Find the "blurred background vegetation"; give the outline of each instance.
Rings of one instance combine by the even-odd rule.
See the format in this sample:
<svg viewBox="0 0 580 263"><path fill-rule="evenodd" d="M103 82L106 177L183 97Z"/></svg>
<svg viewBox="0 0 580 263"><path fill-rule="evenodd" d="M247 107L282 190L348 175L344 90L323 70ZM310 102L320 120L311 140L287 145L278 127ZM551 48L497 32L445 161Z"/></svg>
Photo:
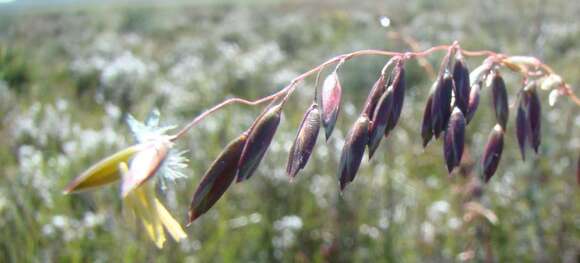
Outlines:
<svg viewBox="0 0 580 263"><path fill-rule="evenodd" d="M416 39L421 49L458 40L466 50L487 49L513 54L535 55L549 64L575 87L580 86L580 4L576 1L498 1L345 1L311 2L223 1L181 2L126 1L122 3L18 0L0 4L0 219L0 262L17 262L439 262L472 261L501 262L577 262L580 258L580 196L574 176L580 149L580 110L564 97L553 108L547 105L547 92L541 92L543 107L543 140L539 154L521 162L514 134L513 112L508 127L505 150L497 173L489 185L481 185L477 161L494 123L487 89L475 120L468 126L468 155L460 174L448 179L439 141L422 150L419 123L432 78L415 62L408 63L408 90L401 122L370 163L366 157L354 183L340 195L336 178L337 160L345 136L386 59L378 57L360 57L346 63L340 74L344 91L343 109L332 139L326 144L321 135L311 161L292 184L284 174L287 155L301 117L313 96L314 81L311 77L292 97L275 138L256 176L246 183L233 185L213 209L187 229L189 238L181 243L169 242L163 250L156 249L135 221L125 220L117 186L72 196L62 196L64 185L91 164L132 142L124 119L128 112L142 119L155 106L161 110L163 123L182 125L207 108L233 95L251 99L270 94L283 87L290 79L334 55L361 49L409 50L408 45L393 36L393 31ZM187 208L200 177L225 144L249 126L261 108L235 105L214 114L192 130L179 147L189 151L189 177L159 195L181 222L185 222ZM520 86L518 77L506 72L511 102ZM390 17L391 25L386 29L379 24L380 16ZM437 69L441 53L429 57L429 62ZM483 60L471 57L467 63L474 69Z"/></svg>

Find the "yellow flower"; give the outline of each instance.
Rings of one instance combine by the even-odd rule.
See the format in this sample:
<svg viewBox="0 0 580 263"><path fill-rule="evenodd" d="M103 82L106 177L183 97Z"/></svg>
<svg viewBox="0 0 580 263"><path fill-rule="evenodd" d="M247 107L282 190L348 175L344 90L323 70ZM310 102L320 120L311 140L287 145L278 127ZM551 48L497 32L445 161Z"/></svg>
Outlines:
<svg viewBox="0 0 580 263"><path fill-rule="evenodd" d="M123 199L124 206L128 209L138 218L140 218L149 238L155 243L158 248L162 248L166 239L164 229L168 231L172 238L177 241L188 237L179 224L171 215L155 195L154 185L149 181L129 191ZM119 168L124 175L124 176L130 176L131 170L129 170L126 163L120 163Z"/></svg>
<svg viewBox="0 0 580 263"><path fill-rule="evenodd" d="M165 186L165 182L185 177L179 170L186 167L186 159L182 156L183 152L177 153L172 151L173 143L170 136L164 134L173 126L159 127L159 111L153 110L143 124L129 115L126 121L136 140L137 144L122 150L98 162L68 184L64 191L65 194L75 193L107 185L121 180L121 192L124 208L141 220L149 238L155 243L158 248L162 248L166 240L165 231L167 231L174 240L179 241L187 237L182 228L158 199L155 195L155 183L159 180L150 180L155 176L160 179L162 190Z"/></svg>
<svg viewBox="0 0 580 263"><path fill-rule="evenodd" d="M66 194L73 193L106 185L121 179L121 197L123 198L124 208L130 210L135 216L141 220L148 235L158 248L162 248L166 240L164 231L167 230L172 238L177 241L188 237L182 228L158 199L155 195L155 180L150 180L158 171L167 157L170 150L173 145L168 136L155 136L142 143L129 147L116 153L92 166L69 184L65 189Z"/></svg>

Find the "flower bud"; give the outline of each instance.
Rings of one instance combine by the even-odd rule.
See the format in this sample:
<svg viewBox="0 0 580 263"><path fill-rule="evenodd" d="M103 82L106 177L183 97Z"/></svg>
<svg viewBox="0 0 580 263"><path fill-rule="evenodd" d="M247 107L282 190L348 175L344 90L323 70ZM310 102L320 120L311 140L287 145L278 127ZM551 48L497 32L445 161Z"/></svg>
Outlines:
<svg viewBox="0 0 580 263"><path fill-rule="evenodd" d="M455 103L464 114L466 114L469 102L470 94L470 74L468 69L462 57L460 52L458 52L453 69L453 76L454 84Z"/></svg>
<svg viewBox="0 0 580 263"><path fill-rule="evenodd" d="M517 110L516 117L516 136L521 154L523 160L525 161L525 150L526 142L528 134L529 126L526 115L527 115L526 111L528 100L526 91L521 94L521 95Z"/></svg>
<svg viewBox="0 0 580 263"><path fill-rule="evenodd" d="M507 93L504 81L500 73L496 71L493 77L491 85L492 93L492 102L494 107L496 119L497 121L502 127L505 131L509 113L508 100Z"/></svg>
<svg viewBox="0 0 580 263"><path fill-rule="evenodd" d="M422 122L421 129L421 134L423 141L423 147L425 148L433 136L432 121L432 112L431 112L434 93L434 91L438 84L437 80L432 86L429 95L424 109Z"/></svg>
<svg viewBox="0 0 580 263"><path fill-rule="evenodd" d="M447 128L444 134L444 140L443 144L444 148L444 156L446 160L447 168L450 174L454 168L454 167L458 166L461 160L464 148L465 128L466 124L465 119L462 112L459 108L455 107L452 114Z"/></svg>
<svg viewBox="0 0 580 263"><path fill-rule="evenodd" d="M528 93L529 99L527 110L527 119L529 123L529 137L530 144L536 153L538 153L539 146L541 142L541 107L540 100L537 93L535 83L533 83L526 87L524 91Z"/></svg>
<svg viewBox="0 0 580 263"><path fill-rule="evenodd" d="M433 132L436 138L438 138L441 132L447 127L447 123L449 119L451 112L451 98L453 87L454 86L452 77L449 72L445 71L438 81L438 84L434 92L431 112L432 118L432 124Z"/></svg>
<svg viewBox="0 0 580 263"><path fill-rule="evenodd" d="M366 145L369 139L368 129L369 125L369 118L364 114L357 119L346 138L341 154L338 173L341 191L345 188L347 184L353 181L359 167L364 154L365 145Z"/></svg>
<svg viewBox="0 0 580 263"><path fill-rule="evenodd" d="M119 163L126 163L137 152L141 151L146 146L143 144L139 144L124 149L98 162L73 180L67 185L64 191L64 194L76 193L112 183L120 179L119 170Z"/></svg>
<svg viewBox="0 0 580 263"><path fill-rule="evenodd" d="M336 71L326 77L322 87L322 97L321 101L322 115L322 123L325 129L326 140L328 140L334 128L340 109L342 90L338 76Z"/></svg>
<svg viewBox="0 0 580 263"><path fill-rule="evenodd" d="M387 127L387 125L390 121L391 116L392 117L391 113L393 109L394 93L394 88L389 88L381 97L375 109L373 121L370 125L369 134L369 159L371 158L378 147Z"/></svg>
<svg viewBox="0 0 580 263"><path fill-rule="evenodd" d="M320 127L320 115L317 104L315 101L307 111L304 116L293 144L291 148L286 171L289 177L294 178L299 170L303 169L308 161L317 140Z"/></svg>
<svg viewBox="0 0 580 263"><path fill-rule="evenodd" d="M466 122L467 124L471 121L474 116L479 104L480 94L480 90L481 88L482 82L478 82L473 85L472 86L470 91L468 107L467 108L467 113L465 114Z"/></svg>
<svg viewBox="0 0 580 263"><path fill-rule="evenodd" d="M406 87L405 76L404 62L400 61L399 60L392 73L392 82L388 87L393 89L393 106L385 132L386 137L390 132L397 124L401 114L404 102L405 92Z"/></svg>
<svg viewBox="0 0 580 263"><path fill-rule="evenodd" d="M386 84L388 83L385 79L385 75L381 75L377 81L374 84L365 102L363 112L368 115L370 120L372 120L375 109L376 106L379 100L385 91L387 86Z"/></svg>
<svg viewBox="0 0 580 263"><path fill-rule="evenodd" d="M281 105L276 105L266 109L265 113L258 117L250 129L247 140L238 163L237 182L240 182L249 179L253 174L259 165L268 148L271 143L280 121L281 109L282 109Z"/></svg>
<svg viewBox="0 0 580 263"><path fill-rule="evenodd" d="M193 197L188 214L189 216L189 224L206 212L217 202L229 187L236 175L238 162L248 136L244 133L228 144L211 165L203 177Z"/></svg>
<svg viewBox="0 0 580 263"><path fill-rule="evenodd" d="M485 182L487 183L496 171L500 160L503 149L503 137L504 131L500 125L496 124L493 130L490 134L487 142L485 146L481 161Z"/></svg>

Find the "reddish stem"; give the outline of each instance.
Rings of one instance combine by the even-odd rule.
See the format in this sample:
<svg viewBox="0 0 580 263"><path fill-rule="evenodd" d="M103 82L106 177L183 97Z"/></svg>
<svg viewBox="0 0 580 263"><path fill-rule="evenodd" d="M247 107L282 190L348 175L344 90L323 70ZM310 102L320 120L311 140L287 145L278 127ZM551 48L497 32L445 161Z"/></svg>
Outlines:
<svg viewBox="0 0 580 263"><path fill-rule="evenodd" d="M224 101L205 111L199 115L177 133L170 138L171 141L175 141L181 137L190 129L206 117L212 113L220 109L229 104L236 103L240 103L248 105L257 105L271 100L275 98L285 90L281 90L281 91L266 97L256 100L252 101L246 100L239 98L231 98Z"/></svg>
<svg viewBox="0 0 580 263"><path fill-rule="evenodd" d="M292 94L297 87L297 84L314 73L319 73L327 66L339 62L344 62L358 56L375 55L381 56L400 57L403 59L422 58L427 56L434 52L438 51L447 50L451 48L458 48L463 55L473 57L486 56L500 61L506 57L505 55L491 51L486 50L474 51L470 51L459 48L458 41L450 45L439 45L422 51L408 52L399 52L379 50L372 49L355 51L350 53L342 54L327 60L321 64L303 73L292 80L287 86L275 93L265 97L252 101L239 98L231 98L224 101L203 112L185 126L177 133L171 137L171 142L179 139L198 123L214 112L232 103L239 103L254 106L277 98L280 96L285 95L284 101ZM538 60L538 66L548 74L554 73L551 68ZM572 92L568 86L568 96L578 105L580 105L578 98Z"/></svg>

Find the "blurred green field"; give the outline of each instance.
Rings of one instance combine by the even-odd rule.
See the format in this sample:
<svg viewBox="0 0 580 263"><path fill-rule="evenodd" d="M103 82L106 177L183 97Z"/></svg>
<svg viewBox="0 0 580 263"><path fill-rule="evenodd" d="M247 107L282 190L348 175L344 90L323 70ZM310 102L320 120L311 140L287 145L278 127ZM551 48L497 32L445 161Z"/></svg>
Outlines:
<svg viewBox="0 0 580 263"><path fill-rule="evenodd" d="M228 97L261 98L282 88L294 77L333 56L361 49L409 50L408 45L388 33L398 32L416 39L421 49L458 40L468 50L488 49L515 55L534 55L550 65L580 93L580 18L580 4L573 1L398 1L391 0L362 2L254 1L244 3L203 1L191 4L180 1L163 4L131 1L108 5L96 2L11 6L0 4L0 221L0 262L461 262L578 262L580 258L580 194L575 176L580 150L580 108L564 97L553 107L548 107L548 92L542 91L542 141L540 155L521 161L513 127L515 114L511 111L504 153L497 173L478 198L473 194L480 189L478 159L494 122L489 94L484 90L479 111L467 130L467 150L474 163L465 163L466 176L447 177L440 141L423 150L419 133L423 108L432 79L416 62L407 63L407 94L401 121L390 138L383 142L372 161L364 159L356 179L341 195L336 178L337 163L345 136L386 59L379 57L360 57L346 63L340 73L343 89L343 107L332 139L326 144L321 134L309 164L291 184L285 175L287 155L300 121L313 96L314 78L309 78L290 99L274 141L255 176L244 184L234 184L214 208L186 229L189 238L180 244L170 241L160 251L147 238L140 225L124 215L116 184L97 191L69 196L61 195L66 184L91 164L133 142L124 120L129 112L142 120L151 109L159 108L163 124L183 125L203 111ZM188 151L188 178L158 193L171 212L184 224L191 197L202 175L226 143L247 129L262 108L234 105L221 110L195 127L177 147ZM470 222L466 202L477 201L499 218L495 225L481 216ZM518 77L505 71L511 103L521 85ZM384 15L391 19L391 27L380 27L379 18ZM442 52L428 58L433 67L438 67ZM468 64L472 70L483 60L470 57Z"/></svg>

